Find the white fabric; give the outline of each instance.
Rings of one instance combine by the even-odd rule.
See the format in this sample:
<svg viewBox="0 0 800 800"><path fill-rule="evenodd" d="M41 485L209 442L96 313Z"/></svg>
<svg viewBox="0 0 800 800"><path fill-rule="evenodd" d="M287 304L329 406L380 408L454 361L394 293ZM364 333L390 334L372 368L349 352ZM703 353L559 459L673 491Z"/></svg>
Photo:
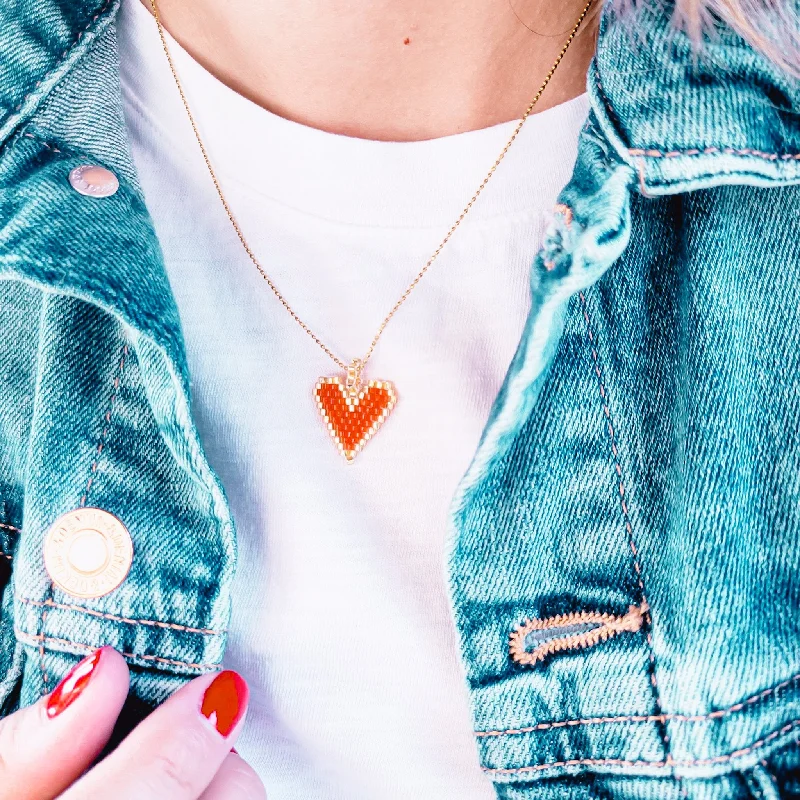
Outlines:
<svg viewBox="0 0 800 800"><path fill-rule="evenodd" d="M125 0L119 22L123 91L135 162L162 247L184 326L196 416L210 460L226 486L238 530L240 552L226 665L242 673L253 692L246 727L236 747L261 775L271 800L490 800L495 794L479 767L448 598L445 573L448 504L476 446L522 330L529 302L528 273L548 214L574 163L577 135L588 109L585 96L531 118L471 214L388 328L368 366L367 376L395 382L400 402L382 430L350 466L339 455L317 415L312 393L316 378L339 371L284 311L246 257L215 194L161 50L154 21L137 0ZM514 123L419 143L372 142L325 133L277 118L223 86L172 42L174 60L225 193L255 253L302 318L344 361L363 354L378 325L452 224L510 135Z"/></svg>

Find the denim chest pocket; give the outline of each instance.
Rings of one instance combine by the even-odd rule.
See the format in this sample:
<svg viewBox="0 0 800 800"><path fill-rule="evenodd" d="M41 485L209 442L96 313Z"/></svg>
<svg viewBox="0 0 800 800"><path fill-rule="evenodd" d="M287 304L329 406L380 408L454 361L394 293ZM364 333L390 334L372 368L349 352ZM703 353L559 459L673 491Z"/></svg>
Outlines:
<svg viewBox="0 0 800 800"><path fill-rule="evenodd" d="M777 320L796 319L791 274L773 265L775 252L797 264L797 245L760 226L758 210L768 192L750 187L726 187L677 199L632 198L632 228L645 232L600 280L571 298L557 350L536 404L510 446L454 512L456 535L450 561L452 592L471 694L479 758L501 797L708 798L793 797L792 769L772 766L777 753L791 761L800 735L800 649L796 482L800 451L797 435L800 324L787 331ZM648 618L606 637L599 635L604 617L619 624L635 608ZM744 243L735 258L714 255L713 243L735 236ZM771 193L772 202L797 196L794 188ZM741 337L743 328L757 332L757 349ZM674 221L677 205L682 222L680 242Z"/></svg>
<svg viewBox="0 0 800 800"><path fill-rule="evenodd" d="M481 766L503 797L559 797L565 786L576 796L592 775L637 770L655 774L665 771L665 728L659 702L657 660L650 598L645 585L645 568L637 540L635 509L631 509L621 433L611 412L608 378L602 369L593 293L588 292L572 298L558 355L543 390L545 408L531 416L511 449L459 512L456 540L450 563L457 620L468 670Z"/></svg>
<svg viewBox="0 0 800 800"><path fill-rule="evenodd" d="M175 452L167 444L152 411L153 388L146 385L132 332L115 317L90 304L66 296L48 295L42 313L37 379L22 527L14 556L13 595L14 634L25 649L20 701L25 705L52 688L73 661L99 646L112 645L125 655L133 672L133 691L151 705L164 699L179 680L219 667L225 643L228 610L227 585L233 562L231 539L214 512L208 488L181 467ZM94 568L98 549L108 545L107 564ZM73 581L76 564L96 577ZM72 566L64 567L67 543L72 545Z"/></svg>

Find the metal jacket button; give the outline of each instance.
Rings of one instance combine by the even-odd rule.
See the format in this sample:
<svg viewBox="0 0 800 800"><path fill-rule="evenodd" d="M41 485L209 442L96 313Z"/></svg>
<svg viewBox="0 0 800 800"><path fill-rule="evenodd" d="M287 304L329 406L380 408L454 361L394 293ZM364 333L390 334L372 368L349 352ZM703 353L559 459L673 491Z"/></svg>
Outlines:
<svg viewBox="0 0 800 800"><path fill-rule="evenodd" d="M119 189L119 182L115 174L106 168L95 165L82 165L73 169L69 174L69 182L76 191L83 195L98 197L107 197L112 195Z"/></svg>
<svg viewBox="0 0 800 800"><path fill-rule="evenodd" d="M128 530L118 518L102 509L89 507L76 509L59 517L47 531L44 543L44 564L53 583L66 593L78 598L96 598L108 594L119 586L127 576L133 559L132 541Z"/></svg>

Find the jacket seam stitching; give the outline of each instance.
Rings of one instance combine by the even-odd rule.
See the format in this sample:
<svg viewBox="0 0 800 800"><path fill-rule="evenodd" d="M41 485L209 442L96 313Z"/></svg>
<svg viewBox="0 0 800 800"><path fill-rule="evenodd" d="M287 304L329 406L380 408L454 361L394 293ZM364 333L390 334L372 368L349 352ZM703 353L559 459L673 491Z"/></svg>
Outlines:
<svg viewBox="0 0 800 800"><path fill-rule="evenodd" d="M655 706L659 716L664 715L657 678L657 667L652 636L652 618L646 594L638 550L636 544L626 498L625 484L610 407L609 394L605 384L600 364L596 338L593 333L584 292L579 292L579 298L584 319L601 400L618 484L618 493L634 569L639 590L645 625L644 628L650 666L650 680ZM673 761L671 753L669 733L665 722L658 726L665 752L666 764L671 765ZM673 778L684 796L685 792L680 779L673 771Z"/></svg>
<svg viewBox="0 0 800 800"><path fill-rule="evenodd" d="M47 142L41 137L29 132L25 132L21 134L22 137L29 138L35 141L43 146L47 149L53 152L61 154L64 152L54 145Z"/></svg>
<svg viewBox="0 0 800 800"><path fill-rule="evenodd" d="M751 696L740 702L726 708L703 714L624 715L612 717L583 718L552 722L540 723L532 726L499 730L478 731L474 734L478 737L492 737L506 735L518 735L557 728L599 724L622 723L639 723L656 722L669 720L678 722L695 723L704 722L721 718L745 709L800 681L800 672L790 678L770 688Z"/></svg>
<svg viewBox="0 0 800 800"><path fill-rule="evenodd" d="M7 530L17 533L22 533L21 529L9 524L0 523L0 529Z"/></svg>
<svg viewBox="0 0 800 800"><path fill-rule="evenodd" d="M126 658L146 660L176 666L182 666L199 669L208 670L218 669L222 664L214 663L206 664L189 662L166 658L160 656L121 652L120 654ZM15 626L15 633L20 640L25 640L38 642L43 641L58 644L72 646L90 652L96 651L98 647L91 645L71 640L47 636L43 634L28 634Z"/></svg>
<svg viewBox="0 0 800 800"><path fill-rule="evenodd" d="M154 626L183 632L217 636L225 634L224 630L203 629L186 626L179 624L152 620L128 618L91 609L77 605L58 603L52 600L39 601L27 598L16 594L14 598L22 603L38 607L46 606L52 608L73 611L118 622L134 625Z"/></svg>
<svg viewBox="0 0 800 800"><path fill-rule="evenodd" d="M491 768L481 767L484 772L490 774L513 774L533 772L555 767L564 767L584 765L605 766L658 767L684 767L707 766L728 762L736 758L747 755L763 747L783 735L800 726L800 720L794 720L760 739L748 746L722 755L709 758L680 761L657 761L613 759L577 759L547 763L516 768Z"/></svg>
<svg viewBox="0 0 800 800"><path fill-rule="evenodd" d="M769 763L768 763L766 758L762 758L759 762L768 778L776 793L776 794L780 794L780 786L778 785L778 781L775 775L772 774Z"/></svg>
<svg viewBox="0 0 800 800"><path fill-rule="evenodd" d="M704 148L692 148L681 150L661 151L657 149L629 148L628 153L633 156L652 158L672 158L683 156L711 155L716 154L742 156L753 156L771 161L782 160L800 160L800 153L794 154L790 153L784 154L766 152L750 148L743 148L739 149L728 147L715 147L711 146Z"/></svg>
<svg viewBox="0 0 800 800"><path fill-rule="evenodd" d="M643 196L650 198L655 197L649 190L673 187L677 185L681 185L679 179L661 178L652 178L648 180L645 174L646 162L640 157L635 164L638 174L640 191ZM736 178L744 178L748 177L759 178L765 178L764 173L755 169L753 164L751 168L744 168L726 173ZM719 170L710 170L691 176L691 181L702 181L718 178L721 174ZM784 184L771 182L769 186L779 186Z"/></svg>

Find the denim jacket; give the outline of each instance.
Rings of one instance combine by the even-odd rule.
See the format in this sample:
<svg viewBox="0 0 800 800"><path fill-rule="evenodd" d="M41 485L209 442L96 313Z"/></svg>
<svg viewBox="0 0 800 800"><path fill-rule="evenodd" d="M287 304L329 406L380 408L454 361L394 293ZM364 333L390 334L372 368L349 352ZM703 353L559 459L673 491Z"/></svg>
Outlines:
<svg viewBox="0 0 800 800"><path fill-rule="evenodd" d="M800 86L724 27L707 42L700 57L670 23L670 2L624 19L607 2L588 82L592 110L580 137L578 159L531 272L531 311L522 339L472 462L453 499L448 574L480 761L501 799L779 798L800 796L800 315ZM120 0L6 0L0 6L0 710L7 714L50 690L73 662L105 643L124 653L132 671L132 689L119 734L191 676L218 668L224 653L236 552L235 532L222 485L208 464L192 418L187 369L178 314L129 151L122 112L114 22ZM43 562L44 535L59 516L82 507L100 507L117 517L130 533L134 552L129 574L117 588L101 597L79 598L53 584ZM102 165L119 177L119 191L106 198L82 196L67 181L71 169L84 164Z"/></svg>

